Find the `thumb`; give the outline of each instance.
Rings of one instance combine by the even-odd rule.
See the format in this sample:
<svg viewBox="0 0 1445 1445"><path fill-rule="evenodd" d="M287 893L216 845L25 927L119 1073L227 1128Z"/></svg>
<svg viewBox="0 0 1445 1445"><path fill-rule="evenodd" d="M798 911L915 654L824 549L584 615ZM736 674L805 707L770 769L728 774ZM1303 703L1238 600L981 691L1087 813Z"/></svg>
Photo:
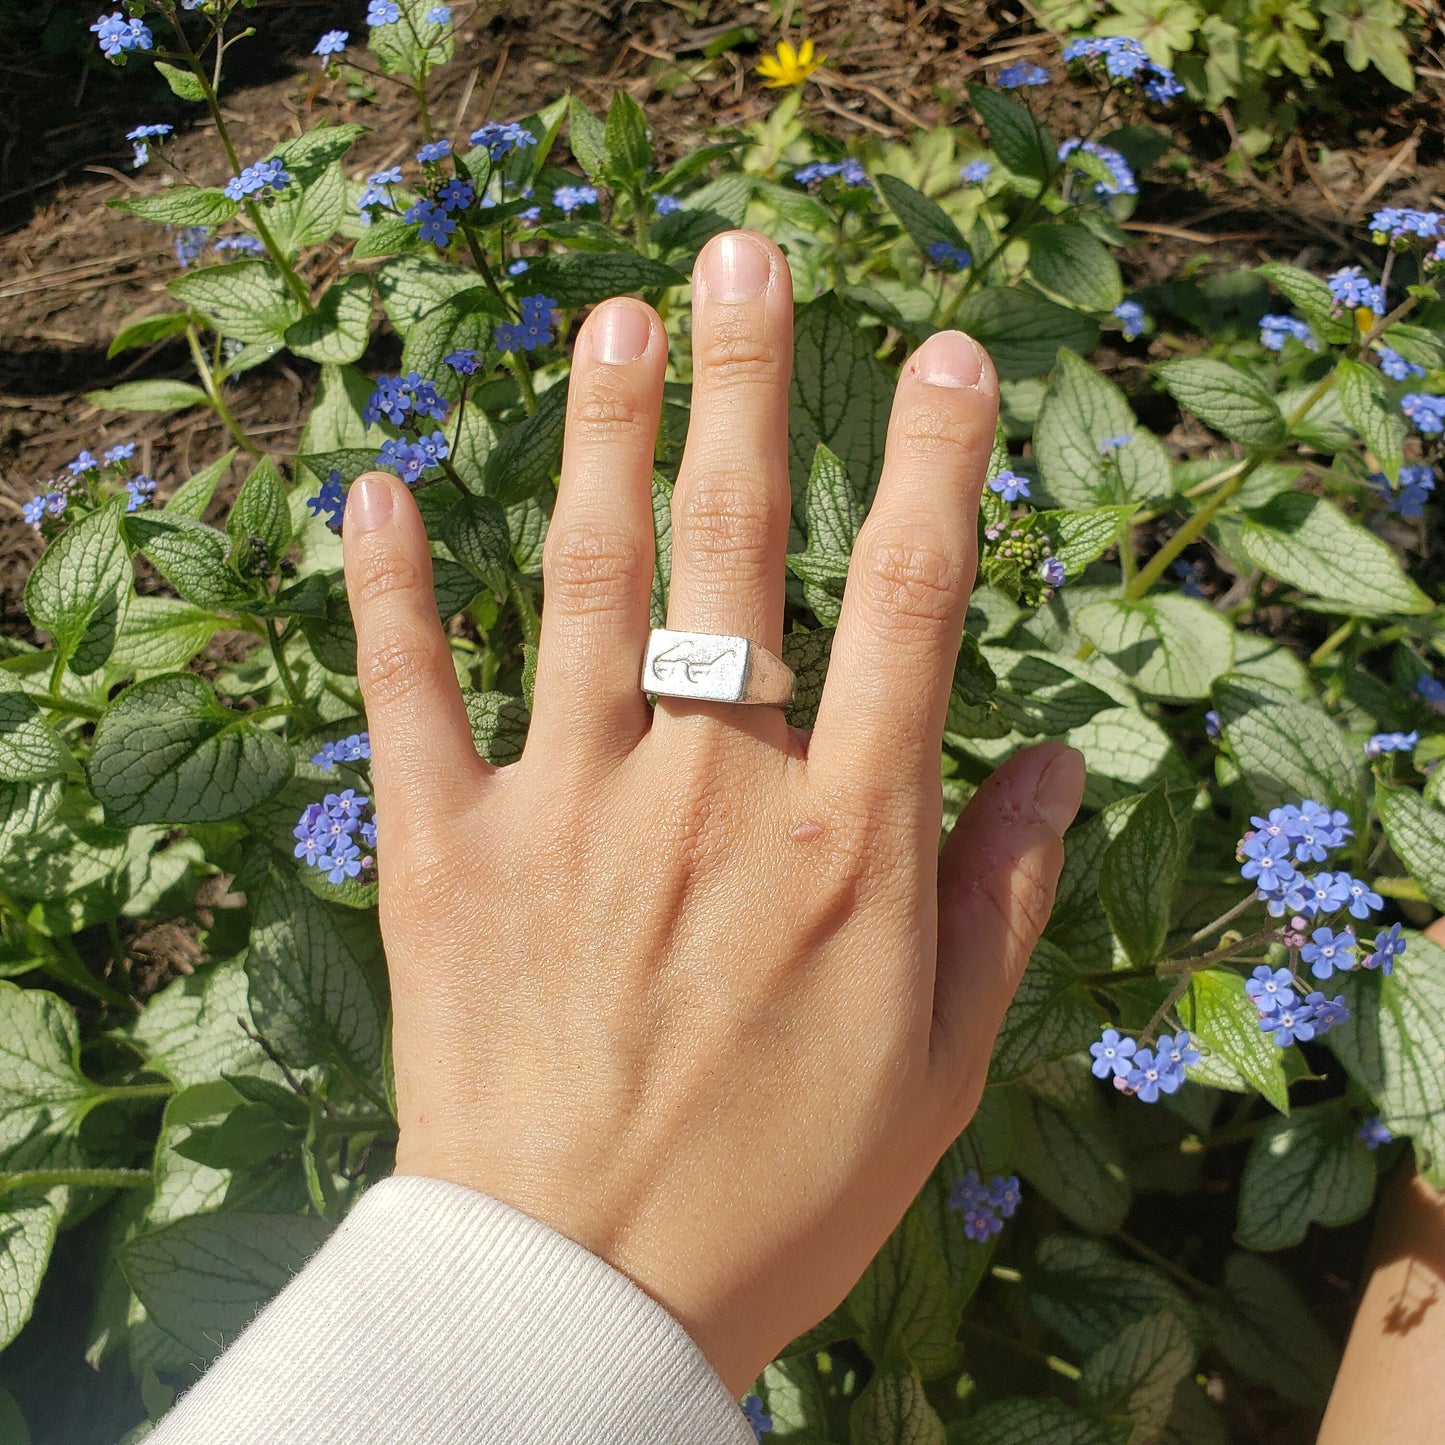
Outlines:
<svg viewBox="0 0 1445 1445"><path fill-rule="evenodd" d="M958 1100L965 1124L981 1092L994 1039L1034 947L1049 918L1064 860L1062 836L1079 809L1086 777L1083 755L1061 743L1048 743L1019 752L994 772L968 803L939 858L939 945L934 1004L933 1054L946 1098Z"/></svg>
<svg viewBox="0 0 1445 1445"><path fill-rule="evenodd" d="M410 491L395 477L374 471L357 478L348 492L343 525L343 549L347 590L357 637L357 673L365 705L372 746L372 768L379 821L404 828L441 802L471 800L476 780L491 770L478 756L435 600L430 553L424 526Z"/></svg>

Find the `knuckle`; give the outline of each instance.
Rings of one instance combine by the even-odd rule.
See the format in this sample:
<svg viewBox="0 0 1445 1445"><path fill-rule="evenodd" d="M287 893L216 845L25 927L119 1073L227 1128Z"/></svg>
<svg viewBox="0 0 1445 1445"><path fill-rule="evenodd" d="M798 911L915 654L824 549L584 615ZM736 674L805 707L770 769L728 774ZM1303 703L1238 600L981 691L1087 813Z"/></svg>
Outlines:
<svg viewBox="0 0 1445 1445"><path fill-rule="evenodd" d="M896 530L877 534L869 539L863 554L860 579L866 598L873 606L901 624L918 623L936 626L949 622L961 606L968 580L962 558L948 550L935 535L915 530Z"/></svg>
<svg viewBox="0 0 1445 1445"><path fill-rule="evenodd" d="M714 309L707 325L695 339L695 364L708 384L725 388L771 386L780 373L783 357L780 349L748 307L739 307L720 314Z"/></svg>
<svg viewBox="0 0 1445 1445"><path fill-rule="evenodd" d="M422 693L439 680L437 659L432 650L422 645L414 636L391 633L358 653L358 680L369 707L390 708Z"/></svg>
<svg viewBox="0 0 1445 1445"><path fill-rule="evenodd" d="M399 594L407 594L420 586L422 580L414 563L402 552L388 549L376 551L365 557L363 565L356 576L348 578L348 589L351 601L362 609L369 609Z"/></svg>
<svg viewBox="0 0 1445 1445"><path fill-rule="evenodd" d="M574 436L581 442L607 442L619 439L632 440L644 431L644 408L635 391L619 379L600 373L594 373L589 377L581 395L573 405L570 421Z"/></svg>
<svg viewBox="0 0 1445 1445"><path fill-rule="evenodd" d="M778 516L767 489L751 479L715 473L693 479L675 494L673 506L674 545L716 558L732 575L752 578L768 566L773 555Z"/></svg>
<svg viewBox="0 0 1445 1445"><path fill-rule="evenodd" d="M637 576L648 566L641 547L624 533L595 526L571 526L549 530L544 550L543 574L548 599L558 598L571 610L589 611L608 610L621 595L631 596L631 589L618 583Z"/></svg>

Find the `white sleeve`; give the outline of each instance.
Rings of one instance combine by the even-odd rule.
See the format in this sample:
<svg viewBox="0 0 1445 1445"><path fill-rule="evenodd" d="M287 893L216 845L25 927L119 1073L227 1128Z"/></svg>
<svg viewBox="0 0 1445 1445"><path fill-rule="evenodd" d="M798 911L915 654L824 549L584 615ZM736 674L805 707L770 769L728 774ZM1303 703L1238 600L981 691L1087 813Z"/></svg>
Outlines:
<svg viewBox="0 0 1445 1445"><path fill-rule="evenodd" d="M754 1433L727 1388L681 1325L631 1280L572 1240L489 1196L447 1182L411 1176L386 1179L369 1190L318 1253L147 1437L147 1445L492 1445L606 1445L652 1441L676 1445L752 1445Z"/></svg>

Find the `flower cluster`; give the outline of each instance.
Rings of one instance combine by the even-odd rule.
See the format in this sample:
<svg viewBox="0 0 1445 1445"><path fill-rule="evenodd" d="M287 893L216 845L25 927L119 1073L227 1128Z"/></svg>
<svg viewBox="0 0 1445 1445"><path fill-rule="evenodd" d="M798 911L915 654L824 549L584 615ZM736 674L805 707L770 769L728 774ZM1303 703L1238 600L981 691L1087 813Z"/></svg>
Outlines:
<svg viewBox="0 0 1445 1445"><path fill-rule="evenodd" d="M1143 334L1148 319L1141 303L1131 300L1125 300L1116 305L1113 311L1114 318L1120 321L1123 338L1127 341L1133 341Z"/></svg>
<svg viewBox="0 0 1445 1445"><path fill-rule="evenodd" d="M470 134L471 144L487 149L493 160L499 160L515 150L537 145L537 137L518 122L488 122Z"/></svg>
<svg viewBox="0 0 1445 1445"><path fill-rule="evenodd" d="M867 174L861 162L853 157L840 161L818 161L802 167L793 172L793 180L800 184L814 186L829 178L837 176L848 186L866 186L868 182Z"/></svg>
<svg viewBox="0 0 1445 1445"><path fill-rule="evenodd" d="M291 177L278 159L266 159L244 168L240 174L232 178L224 188L225 195L233 201L240 202L253 195L275 195L284 189L291 181Z"/></svg>
<svg viewBox="0 0 1445 1445"><path fill-rule="evenodd" d="M1030 606L1049 600L1066 579L1066 570L1062 562L1054 556L1051 542L1025 519L1015 523L1001 522L988 525L984 534L987 543L986 560L991 566L1016 569L1021 602ZM1007 471L1001 471L991 484L991 488L1006 501L1027 495L1027 480ZM993 484L1002 482L1002 490Z"/></svg>
<svg viewBox="0 0 1445 1445"><path fill-rule="evenodd" d="M394 166L370 175L359 199L358 208L363 224L371 224L374 218L372 213L375 208L396 209L391 187L403 184L403 173L400 167Z"/></svg>
<svg viewBox="0 0 1445 1445"><path fill-rule="evenodd" d="M1273 352L1281 352L1288 340L1293 339L1311 351L1319 351L1319 345L1309 325L1298 318L1277 314L1261 316L1259 342L1264 348Z"/></svg>
<svg viewBox="0 0 1445 1445"><path fill-rule="evenodd" d="M1297 1041L1305 1043L1335 1026L1349 1021L1350 1014L1341 994L1328 1000L1322 991L1312 990L1302 1000L1296 990L1297 979L1288 968L1271 969L1268 964L1258 966L1244 986L1259 1015L1258 1025L1261 1032L1269 1034L1276 1045L1284 1049Z"/></svg>
<svg viewBox="0 0 1445 1445"><path fill-rule="evenodd" d="M992 164L986 159L977 159L965 164L960 170L960 178L971 184L981 183L987 179L992 170Z"/></svg>
<svg viewBox="0 0 1445 1445"><path fill-rule="evenodd" d="M1069 42L1063 47L1062 58L1067 62L1081 61L1090 66L1102 64L1105 75L1112 81L1138 83L1146 97L1157 103L1166 104L1185 91L1172 70L1154 63L1141 43L1129 37L1110 37L1082 37Z"/></svg>
<svg viewBox="0 0 1445 1445"><path fill-rule="evenodd" d="M531 352L552 342L558 317L558 303L551 297L540 293L520 298L520 320L515 323L499 323L494 329L494 342L499 351L506 353L522 351Z"/></svg>
<svg viewBox="0 0 1445 1445"><path fill-rule="evenodd" d="M763 1435L772 1432L774 1425L772 1417L766 1413L761 1398L755 1394L750 1394L741 1401L741 1409L746 1421L753 1431L755 1439L760 1441Z"/></svg>
<svg viewBox="0 0 1445 1445"><path fill-rule="evenodd" d="M316 56L325 58L341 54L345 51L349 40L349 31L334 28L321 35L312 52Z"/></svg>
<svg viewBox="0 0 1445 1445"><path fill-rule="evenodd" d="M147 164L151 156L151 142L161 140L173 133L173 127L166 123L157 123L137 126L127 133L126 138L134 144L133 169L139 169Z"/></svg>
<svg viewBox="0 0 1445 1445"><path fill-rule="evenodd" d="M1415 684L1415 691L1427 704L1433 708L1445 706L1445 684L1428 673L1421 676Z"/></svg>
<svg viewBox="0 0 1445 1445"><path fill-rule="evenodd" d="M1105 174L1095 174L1092 170L1079 166L1094 181L1093 192L1100 197L1137 194L1138 187L1132 170L1120 152L1113 148L1092 140L1082 140L1076 137L1065 140L1058 149L1058 160L1065 161L1077 152L1093 157L1101 163Z"/></svg>
<svg viewBox="0 0 1445 1445"><path fill-rule="evenodd" d="M293 831L296 841L292 855L323 872L331 883L341 883L373 868L376 843L376 825L370 798L348 788L338 793L327 793L321 803L313 803L304 810Z"/></svg>
<svg viewBox="0 0 1445 1445"><path fill-rule="evenodd" d="M1440 435L1445 429L1445 398L1423 393L1407 393L1400 400L1401 410L1421 434L1429 436Z"/></svg>
<svg viewBox="0 0 1445 1445"><path fill-rule="evenodd" d="M1335 303L1336 314L1343 308L1366 309L1383 316L1387 308L1383 286L1371 281L1358 266L1340 268L1329 276L1326 284Z"/></svg>
<svg viewBox="0 0 1445 1445"><path fill-rule="evenodd" d="M1365 1147L1373 1152L1383 1146L1394 1141L1395 1136L1382 1122L1378 1116L1370 1116L1363 1120L1355 1136Z"/></svg>
<svg viewBox="0 0 1445 1445"><path fill-rule="evenodd" d="M995 78L995 84L999 89L1009 90L1025 87L1033 87L1045 85L1050 79L1049 72L1043 67L1029 63L1016 63L1004 67Z"/></svg>
<svg viewBox="0 0 1445 1445"><path fill-rule="evenodd" d="M1381 373L1393 380L1402 381L1425 376L1426 372L1424 367L1408 360L1382 341L1378 340L1372 345L1378 356Z"/></svg>
<svg viewBox="0 0 1445 1445"><path fill-rule="evenodd" d="M345 508L345 496L342 486L341 472L332 470L316 495L306 500L312 518L325 514L327 527L334 532L340 532Z"/></svg>
<svg viewBox="0 0 1445 1445"><path fill-rule="evenodd" d="M1419 731L1411 731L1407 733L1397 732L1384 732L1372 735L1364 745L1365 756L1370 759L1375 759L1387 753L1397 752L1402 753L1413 751L1419 742Z"/></svg>
<svg viewBox="0 0 1445 1445"><path fill-rule="evenodd" d="M596 187L585 184L556 186L552 195L552 202L559 209L568 214L584 206L596 204L600 195Z"/></svg>
<svg viewBox="0 0 1445 1445"><path fill-rule="evenodd" d="M1417 519L1423 515L1424 506L1435 489L1436 479L1433 468L1427 464L1407 464L1400 467L1397 485L1392 485L1383 473L1372 473L1368 479L1370 484L1383 498L1390 508L1406 519Z"/></svg>
<svg viewBox="0 0 1445 1445"><path fill-rule="evenodd" d="M1153 1047L1141 1046L1137 1040L1108 1026L1089 1050L1093 1058L1092 1071L1096 1078L1112 1078L1114 1086L1119 1092L1135 1096L1145 1103L1156 1103L1160 1096L1176 1093L1186 1081L1186 1068L1201 1059L1201 1052L1193 1045L1190 1033L1182 1029L1177 1034L1160 1033Z"/></svg>
<svg viewBox="0 0 1445 1445"><path fill-rule="evenodd" d="M1445 235L1445 216L1437 212L1406 208L1387 207L1373 213L1369 224L1375 244L1403 247L1413 239L1436 240Z"/></svg>
<svg viewBox="0 0 1445 1445"><path fill-rule="evenodd" d="M1354 836L1348 815L1307 798L1301 805L1286 804L1272 809L1266 817L1251 817L1252 828L1241 837L1236 855L1241 864L1241 877L1255 884L1257 896L1272 917L1299 915L1306 919L1322 917L1346 907L1356 919L1365 919L1382 901L1364 882L1344 872L1324 872L1308 878L1297 869L1297 863L1320 863Z"/></svg>
<svg viewBox="0 0 1445 1445"><path fill-rule="evenodd" d="M371 760L371 748L369 731L363 731L323 745L322 749L311 757L312 764L329 771L339 763L347 763Z"/></svg>
<svg viewBox="0 0 1445 1445"><path fill-rule="evenodd" d="M953 244L940 238L928 245L925 254L934 265L944 269L961 270L972 264L972 254L967 248Z"/></svg>
<svg viewBox="0 0 1445 1445"><path fill-rule="evenodd" d="M384 421L416 433L415 439L389 438L381 444L376 466L395 472L407 485L414 485L426 471L438 466L449 456L450 448L444 433L438 429L422 434L422 420L443 421L449 406L435 384L412 371L404 375L381 375L363 411L363 419L368 427ZM320 493L315 501L329 510L334 505L330 500L322 504Z"/></svg>
<svg viewBox="0 0 1445 1445"><path fill-rule="evenodd" d="M1007 503L1012 504L1020 499L1028 499L1031 493L1029 480L1006 468L989 480L989 488Z"/></svg>
<svg viewBox="0 0 1445 1445"><path fill-rule="evenodd" d="M978 1172L972 1169L955 1182L949 1198L949 1206L964 1213L964 1233L972 1241L983 1243L1001 1231L1005 1220L1013 1217L1021 1201L1020 1183L1017 1176L994 1176L985 1183Z"/></svg>
<svg viewBox="0 0 1445 1445"><path fill-rule="evenodd" d="M140 19L126 16L119 11L96 20L88 29L97 36L97 41L104 55L111 60L123 59L125 53L133 51L148 51L153 49L153 36L150 30Z"/></svg>
<svg viewBox="0 0 1445 1445"><path fill-rule="evenodd" d="M66 515L72 502L95 505L123 491L127 495L126 511L130 514L154 499L157 482L143 474L132 475L128 464L137 449L135 443L121 443L106 450L98 460L87 448L66 466L67 476L54 479L21 507L22 521L39 533L47 522L56 521Z"/></svg>

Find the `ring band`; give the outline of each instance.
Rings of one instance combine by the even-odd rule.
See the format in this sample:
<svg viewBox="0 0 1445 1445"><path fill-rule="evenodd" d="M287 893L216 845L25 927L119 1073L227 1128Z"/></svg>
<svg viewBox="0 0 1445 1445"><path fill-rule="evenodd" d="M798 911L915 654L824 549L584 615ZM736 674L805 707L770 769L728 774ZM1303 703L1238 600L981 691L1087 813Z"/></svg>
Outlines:
<svg viewBox="0 0 1445 1445"><path fill-rule="evenodd" d="M794 674L780 658L745 637L652 628L643 665L640 686L645 693L710 701L786 707L791 703L794 687Z"/></svg>

